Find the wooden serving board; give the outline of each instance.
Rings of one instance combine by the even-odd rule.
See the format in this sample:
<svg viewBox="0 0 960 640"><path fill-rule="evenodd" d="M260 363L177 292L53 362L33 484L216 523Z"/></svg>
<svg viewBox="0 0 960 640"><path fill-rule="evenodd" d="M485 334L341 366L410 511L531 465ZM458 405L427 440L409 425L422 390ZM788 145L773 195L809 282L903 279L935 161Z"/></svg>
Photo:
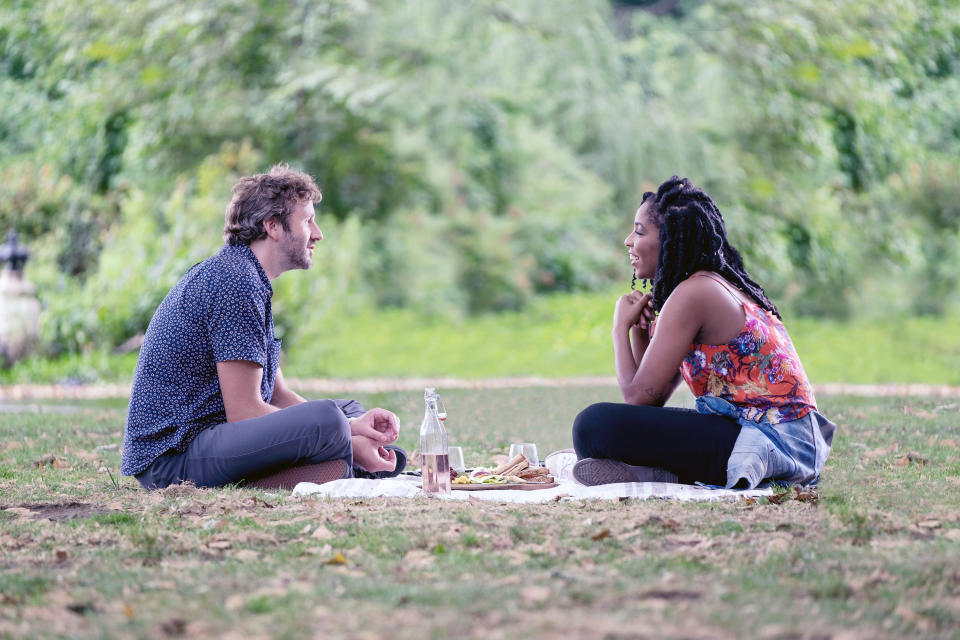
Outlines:
<svg viewBox="0 0 960 640"><path fill-rule="evenodd" d="M451 490L531 490L548 489L558 486L558 482L550 483L534 483L492 484L451 484Z"/></svg>

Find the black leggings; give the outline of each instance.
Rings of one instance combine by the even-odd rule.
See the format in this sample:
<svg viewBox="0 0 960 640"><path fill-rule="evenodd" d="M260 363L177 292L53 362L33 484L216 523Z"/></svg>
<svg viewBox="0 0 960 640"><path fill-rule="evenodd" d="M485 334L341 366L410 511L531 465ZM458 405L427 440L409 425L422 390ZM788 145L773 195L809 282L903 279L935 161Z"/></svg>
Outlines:
<svg viewBox="0 0 960 640"><path fill-rule="evenodd" d="M578 458L599 458L614 459L634 465L662 468L677 473L680 483L691 484L697 481L717 485L725 485L727 462L741 428L734 419L723 416L701 414L693 410L632 405L617 403L597 403L586 408L575 419L573 427L573 442Z"/></svg>

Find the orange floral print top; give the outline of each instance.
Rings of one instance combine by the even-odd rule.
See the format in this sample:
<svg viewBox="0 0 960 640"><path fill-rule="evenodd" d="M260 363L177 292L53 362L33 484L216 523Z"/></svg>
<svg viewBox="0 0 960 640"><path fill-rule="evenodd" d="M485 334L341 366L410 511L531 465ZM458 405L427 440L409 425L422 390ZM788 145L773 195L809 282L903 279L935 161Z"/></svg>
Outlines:
<svg viewBox="0 0 960 640"><path fill-rule="evenodd" d="M745 314L745 323L742 332L728 343L719 345L694 343L681 365L681 374L695 396L711 395L719 397L735 405L740 411L742 418L755 422L765 419L773 424L799 419L816 409L815 396L793 344L781 320L752 301L748 300L742 303ZM708 275L719 282L730 291L730 285L720 278Z"/></svg>

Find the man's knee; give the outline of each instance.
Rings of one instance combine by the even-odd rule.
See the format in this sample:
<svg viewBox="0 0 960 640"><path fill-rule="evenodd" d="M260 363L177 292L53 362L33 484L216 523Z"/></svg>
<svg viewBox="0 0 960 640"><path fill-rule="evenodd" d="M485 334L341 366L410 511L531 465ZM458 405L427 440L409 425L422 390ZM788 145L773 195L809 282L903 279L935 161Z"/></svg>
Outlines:
<svg viewBox="0 0 960 640"><path fill-rule="evenodd" d="M346 453L351 450L351 435L349 421L333 400L325 399L306 402L310 417L312 426L318 439L318 446L331 448Z"/></svg>

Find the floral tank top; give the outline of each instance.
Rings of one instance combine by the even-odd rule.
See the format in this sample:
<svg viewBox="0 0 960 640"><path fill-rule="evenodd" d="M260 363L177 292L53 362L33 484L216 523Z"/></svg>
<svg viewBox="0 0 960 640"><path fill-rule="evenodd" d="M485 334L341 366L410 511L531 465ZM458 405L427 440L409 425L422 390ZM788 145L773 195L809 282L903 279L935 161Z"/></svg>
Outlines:
<svg viewBox="0 0 960 640"><path fill-rule="evenodd" d="M719 345L694 343L681 365L681 374L695 396L713 395L736 405L742 418L755 422L765 419L773 424L800 419L817 408L814 394L793 344L781 320L749 299L741 303L745 313L744 329L731 342ZM717 281L729 291L732 287L718 276L706 275Z"/></svg>

